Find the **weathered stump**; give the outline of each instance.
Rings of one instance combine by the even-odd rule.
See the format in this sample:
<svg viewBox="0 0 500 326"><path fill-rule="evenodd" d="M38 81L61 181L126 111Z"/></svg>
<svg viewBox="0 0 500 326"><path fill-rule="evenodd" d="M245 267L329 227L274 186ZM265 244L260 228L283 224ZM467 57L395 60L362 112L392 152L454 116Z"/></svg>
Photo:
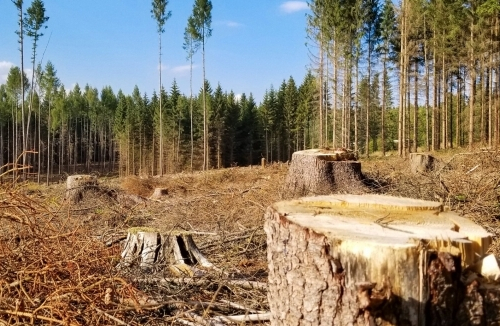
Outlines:
<svg viewBox="0 0 500 326"><path fill-rule="evenodd" d="M196 265L206 268L212 268L213 266L203 254L199 250L189 232L181 231L174 231L164 235L154 228L143 227L129 228L124 248L121 255L122 259L120 266L128 267L135 265L145 269L150 269L158 266L162 264L166 264L170 266L170 270L177 274L183 273L192 275L194 272L192 268Z"/></svg>
<svg viewBox="0 0 500 326"><path fill-rule="evenodd" d="M153 193L150 197L150 199L157 200L159 200L163 198L169 194L168 189L166 188L155 188Z"/></svg>
<svg viewBox="0 0 500 326"><path fill-rule="evenodd" d="M421 153L410 153L410 164L411 172L415 174L423 172L429 172L433 170L434 170L435 163L435 159L432 155Z"/></svg>
<svg viewBox="0 0 500 326"><path fill-rule="evenodd" d="M481 289L477 278L462 282L462 268L470 265L485 254L491 242L491 237L484 229L470 221L444 209L440 203L376 195L332 195L302 198L298 200L280 202L269 207L265 215L265 230L267 234L267 253L269 268L269 289L268 296L272 318L272 325L436 325L470 325L478 318L483 322L492 322L499 316L499 288ZM477 311L485 313L478 317Z"/></svg>
<svg viewBox="0 0 500 326"><path fill-rule="evenodd" d="M72 176L68 176L66 184L66 193L65 197L72 203L77 203L82 200L85 192L89 190L96 190L98 183L96 176L88 175L74 175Z"/></svg>
<svg viewBox="0 0 500 326"><path fill-rule="evenodd" d="M323 195L330 194L334 192L346 192L356 194L365 193L367 189L363 182L363 176L361 170L361 163L355 160L355 153L344 150L310 149L293 153L291 162L283 190L285 198L300 197L310 195Z"/></svg>

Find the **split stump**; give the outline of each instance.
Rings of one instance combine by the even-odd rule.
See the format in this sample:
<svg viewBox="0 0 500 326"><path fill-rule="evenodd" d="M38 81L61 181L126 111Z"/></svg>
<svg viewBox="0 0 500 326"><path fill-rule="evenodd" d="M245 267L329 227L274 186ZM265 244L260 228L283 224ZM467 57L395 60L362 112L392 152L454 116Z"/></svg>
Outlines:
<svg viewBox="0 0 500 326"><path fill-rule="evenodd" d="M481 289L478 278L463 279L462 270L484 256L491 242L491 237L483 228L466 219L446 210L440 203L419 200L376 195L329 195L303 198L299 200L279 202L268 208L265 217L265 230L267 234L267 255L269 267L269 300L272 325L415 325L473 325L477 319L487 324L500 319L499 288Z"/></svg>

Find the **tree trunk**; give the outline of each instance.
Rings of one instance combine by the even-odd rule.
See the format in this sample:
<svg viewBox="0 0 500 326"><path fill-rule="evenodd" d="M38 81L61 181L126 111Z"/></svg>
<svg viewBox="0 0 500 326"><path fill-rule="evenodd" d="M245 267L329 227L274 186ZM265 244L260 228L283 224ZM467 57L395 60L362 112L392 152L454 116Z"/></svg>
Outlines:
<svg viewBox="0 0 500 326"><path fill-rule="evenodd" d="M268 297L271 314L271 325L436 325L479 325L495 323L500 314L498 302L500 291L498 286L479 287L480 278L461 281L462 268L473 264L477 258L485 254L492 239L486 231L469 220L447 211L440 203L378 195L334 195L303 198L299 200L276 203L267 209L264 228L267 234L267 253L269 268L269 288Z"/></svg>
<svg viewBox="0 0 500 326"><path fill-rule="evenodd" d="M314 195L329 194L334 192L365 193L367 189L363 182L363 176L361 170L361 163L356 161L355 155L353 152L342 150L333 151L320 149L311 149L294 153L285 183L284 189L284 195L288 198L304 196L314 194Z"/></svg>

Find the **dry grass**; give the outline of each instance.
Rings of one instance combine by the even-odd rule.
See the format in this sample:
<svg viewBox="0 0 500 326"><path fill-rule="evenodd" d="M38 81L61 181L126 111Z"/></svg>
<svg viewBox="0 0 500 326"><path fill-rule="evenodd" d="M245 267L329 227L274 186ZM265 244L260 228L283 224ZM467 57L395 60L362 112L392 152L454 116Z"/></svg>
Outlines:
<svg viewBox="0 0 500 326"><path fill-rule="evenodd" d="M363 163L363 170L368 177L377 181L381 187L378 191L390 195L437 201L441 201L451 209L481 225L493 235L493 245L489 251L500 257L500 243L497 238L500 233L500 152L479 150L474 152L452 152L436 153L437 162L435 171L425 173L411 174L409 160L396 157L382 159L371 159Z"/></svg>
<svg viewBox="0 0 500 326"><path fill-rule="evenodd" d="M195 316L214 317L222 315L235 315L268 310L265 290L245 289L230 283L228 279L242 279L263 283L267 280L266 238L262 228L264 212L267 206L281 199L281 189L287 170L286 165L275 165L265 168L238 168L171 175L160 178L141 179L134 177L101 181L107 188L117 190L90 194L76 206L71 206L63 200L64 190L60 184L47 188L30 184L22 187L3 186L0 190L0 315L0 324L17 324L112 325L121 324L176 325L182 321L196 325L202 324ZM500 253L499 233L500 157L499 152L479 152L472 154L437 155L440 163L437 171L416 175L411 174L408 161L395 157L363 161L363 173L379 186L376 192L400 196L443 201L453 209L487 228L494 236L493 253ZM166 282L160 280L173 277L165 267L147 273L133 268L120 270L116 268L122 245L114 240L122 238L128 227L149 226L167 233L177 228L200 233L194 238L202 253L223 272L209 272L193 284ZM166 189L166 195L159 200L146 200L157 186ZM237 308L227 302L236 303L246 308Z"/></svg>

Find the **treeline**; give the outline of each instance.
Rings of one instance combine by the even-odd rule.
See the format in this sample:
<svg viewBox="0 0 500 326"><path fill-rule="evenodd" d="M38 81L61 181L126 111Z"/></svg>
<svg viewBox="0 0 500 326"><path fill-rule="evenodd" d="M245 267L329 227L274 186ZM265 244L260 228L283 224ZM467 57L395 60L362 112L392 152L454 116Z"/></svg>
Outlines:
<svg viewBox="0 0 500 326"><path fill-rule="evenodd" d="M310 4L311 12L308 17L308 33L315 75L321 84L319 108L320 144L351 146L367 155L376 149L385 153L390 142L397 139L399 154L403 155L409 151L443 149L478 144L482 146L498 146L500 142L500 2L496 0L403 0L396 2L389 0L311 0ZM390 139L387 133L390 123L387 119L387 110L391 105L391 84L398 104L397 130L398 136Z"/></svg>
<svg viewBox="0 0 500 326"><path fill-rule="evenodd" d="M99 90L88 85L67 90L59 81L55 66L49 61L43 69L39 66L36 70L36 85L30 85L27 77L23 79L27 98L33 94L32 105L27 101L26 120L27 149L37 153L28 153L26 164L33 166L31 172L49 175L82 171L112 171L118 166L122 174L143 174L156 175L162 170L168 172L203 169L203 91L192 97L182 94L174 80L169 89L162 89L161 94L141 92L136 86L131 94L125 94L120 90L115 93L110 85ZM318 146L317 92L316 81L312 74L307 74L299 86L292 77L283 81L279 89L270 88L258 105L252 94L242 94L238 96L231 91L225 91L220 84L214 88L206 81L205 85L208 120L209 168L216 168L257 164L263 156L270 161L289 160L293 151ZM11 67L6 83L0 86L0 166L16 161L23 151L22 140L21 77L19 67ZM162 124L160 129L160 95L162 100ZM160 151L160 137L162 133L164 140Z"/></svg>
<svg viewBox="0 0 500 326"><path fill-rule="evenodd" d="M419 0L402 0L398 5L389 0L311 0L307 22L308 42L311 58L311 68L299 85L291 76L277 88L271 86L258 104L251 94L238 94L210 84L203 73L203 85L197 94L187 96L179 90L175 81L165 90L160 78L161 92L148 95L137 87L131 94L115 93L111 86L98 90L88 85L66 90L58 79L55 67L49 62L43 67L35 67L37 42L48 19L41 0L34 0L25 17L21 0L13 1L19 12L19 41L22 45L24 34L32 39L32 75L29 79L23 72L23 53L21 45L21 67L12 67L5 84L0 86L0 166L22 159L22 166L30 165L40 181L41 174L70 173L85 170L112 171L118 167L121 174L160 174L173 172L255 164L263 157L270 161L288 161L294 151L314 147L347 147L366 155L378 151L398 150L399 156L417 150L434 150L475 145L497 147L500 143L500 5L499 0L436 0L431 2ZM199 48L205 53L205 41L211 34L211 1L196 0L185 31L185 47L190 61ZM152 14L158 25L160 63L161 59L161 35L170 12L166 10L167 0L154 0Z"/></svg>

